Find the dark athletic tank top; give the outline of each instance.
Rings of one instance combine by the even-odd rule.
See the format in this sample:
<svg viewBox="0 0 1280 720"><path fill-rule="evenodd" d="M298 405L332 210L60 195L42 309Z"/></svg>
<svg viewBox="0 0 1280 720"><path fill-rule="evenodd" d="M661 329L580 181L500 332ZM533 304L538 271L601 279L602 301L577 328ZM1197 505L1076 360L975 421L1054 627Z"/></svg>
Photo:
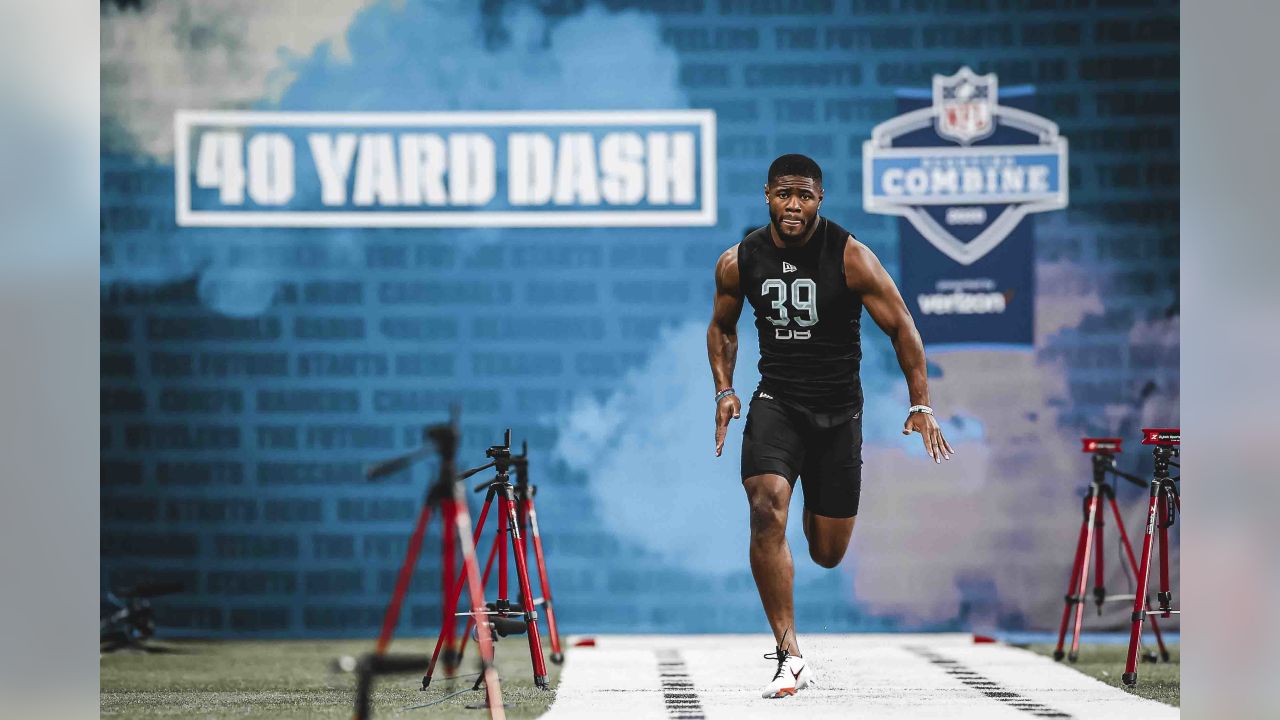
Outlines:
<svg viewBox="0 0 1280 720"><path fill-rule="evenodd" d="M775 247L767 225L748 234L739 245L738 262L741 289L755 312L755 324L759 334L761 390L781 400L794 402L812 410L861 409L862 395L859 374L861 356L860 337L861 297L846 287L842 256L850 232L821 216L816 230L805 245L796 249Z"/></svg>

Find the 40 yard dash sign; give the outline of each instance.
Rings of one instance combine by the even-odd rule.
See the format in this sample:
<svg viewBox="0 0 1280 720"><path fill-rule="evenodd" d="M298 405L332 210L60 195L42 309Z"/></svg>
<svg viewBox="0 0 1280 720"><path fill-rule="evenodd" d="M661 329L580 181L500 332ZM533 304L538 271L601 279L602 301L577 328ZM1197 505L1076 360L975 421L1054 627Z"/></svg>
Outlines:
<svg viewBox="0 0 1280 720"><path fill-rule="evenodd" d="M715 115L707 110L650 111L369 113L180 111L175 117L176 221L181 226L276 227L521 227L713 225L716 221Z"/></svg>

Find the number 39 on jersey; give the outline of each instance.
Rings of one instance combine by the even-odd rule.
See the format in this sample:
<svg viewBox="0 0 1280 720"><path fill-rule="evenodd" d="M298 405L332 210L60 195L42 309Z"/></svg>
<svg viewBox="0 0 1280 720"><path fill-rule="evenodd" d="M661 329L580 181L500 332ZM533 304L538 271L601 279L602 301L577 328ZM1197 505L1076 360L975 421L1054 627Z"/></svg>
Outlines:
<svg viewBox="0 0 1280 720"><path fill-rule="evenodd" d="M767 318L775 327L775 340L805 340L811 338L811 331L807 329L818 322L816 282L808 278L796 278L789 285L781 279L772 278L764 280L761 290L762 295L770 301L772 309L777 312L777 317L771 316ZM790 305L796 314L794 318L788 313L788 290L790 290ZM793 329L789 326L793 323L801 329Z"/></svg>

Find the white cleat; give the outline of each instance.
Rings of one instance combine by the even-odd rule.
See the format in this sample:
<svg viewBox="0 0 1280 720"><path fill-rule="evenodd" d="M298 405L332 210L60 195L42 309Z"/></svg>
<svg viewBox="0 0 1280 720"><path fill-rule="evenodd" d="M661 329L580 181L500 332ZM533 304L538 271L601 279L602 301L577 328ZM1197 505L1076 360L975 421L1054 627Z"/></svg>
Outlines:
<svg viewBox="0 0 1280 720"><path fill-rule="evenodd" d="M803 657L791 655L780 649L774 653L764 654L765 659L777 660L778 666L772 681L765 687L762 693L762 697L771 699L788 697L813 684L813 672Z"/></svg>

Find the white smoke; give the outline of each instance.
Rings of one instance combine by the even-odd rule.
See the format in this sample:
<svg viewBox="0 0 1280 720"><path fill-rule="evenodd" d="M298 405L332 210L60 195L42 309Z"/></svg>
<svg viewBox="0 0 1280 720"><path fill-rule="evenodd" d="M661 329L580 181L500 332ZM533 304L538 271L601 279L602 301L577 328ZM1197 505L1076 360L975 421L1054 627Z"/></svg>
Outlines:
<svg viewBox="0 0 1280 720"><path fill-rule="evenodd" d="M1171 316L1136 322L1129 334L1130 352L1142 352L1138 362L1163 361L1178 357L1180 345L1180 316L1175 314ZM1148 427L1163 427L1178 426L1180 414L1180 385L1171 386L1167 381L1156 385L1155 391L1142 398L1141 404L1136 413L1135 426ZM1178 366L1165 366L1166 373L1178 378Z"/></svg>
<svg viewBox="0 0 1280 720"><path fill-rule="evenodd" d="M868 447L864 469L863 509L850 553L855 597L869 612L903 615L928 624L953 620L966 600L966 583L986 583L998 599L999 607L971 607L966 621L976 630L992 630L1008 623L996 614L1020 611L1033 625L1044 626L1060 607L1079 522L1079 497L1089 478L1088 458L1080 453L1079 434L1060 421L1069 393L1065 364L1058 358L1047 360L1035 351L992 351L935 352L929 357L943 372L929 383L935 409L945 416L954 411L979 418L985 431L980 442L966 443L949 463L939 467L922 456L887 447ZM1049 262L1037 264L1036 349L1041 351L1055 334L1078 325L1087 314L1103 311L1095 279L1077 263Z"/></svg>
<svg viewBox="0 0 1280 720"><path fill-rule="evenodd" d="M647 363L624 376L614 393L602 401L582 394L569 413L559 419L559 439L554 453L574 469L587 474L594 502L617 533L687 570L718 575L744 571L748 566L748 508L740 474L741 439L750 397L758 382L758 344L753 324L745 317L739 332L739 350L733 384L744 402L741 419L732 421L721 458L714 455L714 391L706 351L706 324L694 321L669 328L656 341ZM881 382L880 372L869 367L870 377L864 373L864 432L869 453L877 445L893 448L901 462L912 463L910 472L942 472L923 460L924 452L918 435L901 436L907 397L904 382ZM799 517L803 507L802 492L798 482L791 504L788 537L793 552L798 586L826 572L809 561ZM943 418L952 442L976 461L975 442L981 438L981 426L969 419L967 429L959 428L954 419ZM881 336L863 344L873 353L888 341ZM872 491L864 480L864 499Z"/></svg>
<svg viewBox="0 0 1280 720"><path fill-rule="evenodd" d="M752 327L739 333L740 347L734 382L744 402L742 418L731 422L721 458L714 455L714 391L706 351L706 323L689 322L663 330L645 364L623 377L614 393L602 402L581 394L568 414L561 418L555 454L574 469L589 474L588 487L600 512L617 534L657 553L674 564L703 573L726 574L747 568L747 504L740 478L741 435L749 398L759 378L755 365L759 357Z"/></svg>
<svg viewBox="0 0 1280 720"><path fill-rule="evenodd" d="M1095 278L1082 270L1079 264L1062 260L1038 263L1036 269L1036 304L1035 313L1036 333L1042 339L1047 339L1063 329L1078 327L1083 319L1090 314L1102 314L1104 309Z"/></svg>
<svg viewBox="0 0 1280 720"><path fill-rule="evenodd" d="M321 0L267 3L244 0L216 3L185 0L148 3L143 11L120 11L105 5L102 21L103 150L169 162L175 110L257 108L328 111L430 111L499 109L672 108L688 106L678 82L678 57L662 43L657 19L638 12L611 13L595 5L554 22L526 4L504 7L500 17L483 16L481 4L470 0ZM220 314L255 316L269 308L280 281L312 279L318 272L348 273L361 264L362 230L301 230L252 229L233 233L186 228L176 232L104 233L102 282L163 283L197 276L202 303ZM519 238L519 231L476 229L455 232L473 243ZM291 261L290 249L303 245L324 261L308 268ZM130 200L157 203L156 214L172 213L172 198L157 196ZM252 266L229 259L236 254L255 256Z"/></svg>
<svg viewBox="0 0 1280 720"><path fill-rule="evenodd" d="M297 75L290 65L311 54L320 44L327 44L330 56L339 61L350 60L344 34L355 14L372 0L289 0L262 2L255 0L223 0L214 3L197 0L168 0L147 3L142 11L120 10L110 3L103 5L101 55L102 101L104 149L115 151L136 150L165 162L173 155L173 115L177 109L233 109L276 100Z"/></svg>

